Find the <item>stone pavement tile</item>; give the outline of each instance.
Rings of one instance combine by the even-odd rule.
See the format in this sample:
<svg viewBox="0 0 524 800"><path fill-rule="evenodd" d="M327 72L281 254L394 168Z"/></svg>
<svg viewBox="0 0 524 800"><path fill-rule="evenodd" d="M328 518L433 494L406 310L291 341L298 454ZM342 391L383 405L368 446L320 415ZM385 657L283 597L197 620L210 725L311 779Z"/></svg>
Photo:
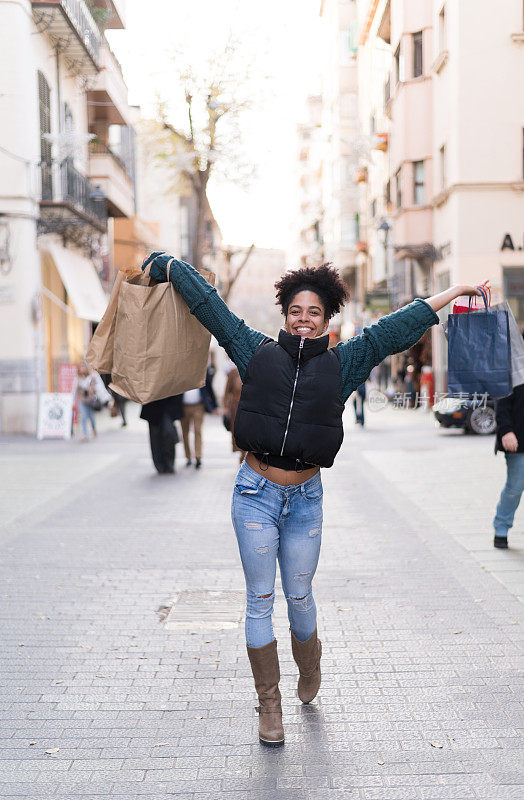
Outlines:
<svg viewBox="0 0 524 800"><path fill-rule="evenodd" d="M41 783L36 788L33 782L8 782L0 781L0 796L2 800L5 798L31 798L31 800L59 800L59 787L57 783L53 782L45 784Z"/></svg>
<svg viewBox="0 0 524 800"><path fill-rule="evenodd" d="M420 794L423 800L476 800L477 796L475 790L467 787L428 787L422 786L420 789Z"/></svg>
<svg viewBox="0 0 524 800"><path fill-rule="evenodd" d="M522 800L522 785L518 787L508 786L496 786L489 789L484 788L476 789L476 797L480 800Z"/></svg>
<svg viewBox="0 0 524 800"><path fill-rule="evenodd" d="M420 794L417 790L410 788L399 788L364 788L361 793L362 798L365 800L417 800L420 798Z"/></svg>

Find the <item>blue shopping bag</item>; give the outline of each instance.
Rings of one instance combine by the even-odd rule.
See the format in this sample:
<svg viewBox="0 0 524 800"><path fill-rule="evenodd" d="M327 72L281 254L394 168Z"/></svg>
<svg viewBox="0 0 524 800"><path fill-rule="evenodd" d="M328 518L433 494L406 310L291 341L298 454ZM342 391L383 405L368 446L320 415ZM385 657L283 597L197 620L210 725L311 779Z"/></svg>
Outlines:
<svg viewBox="0 0 524 800"><path fill-rule="evenodd" d="M511 392L511 356L508 312L504 310L490 311L483 292L485 311L476 311L471 314L471 297L468 312L460 314L450 314L448 320L448 395L459 394L470 396L474 394L487 394L494 398L508 396Z"/></svg>

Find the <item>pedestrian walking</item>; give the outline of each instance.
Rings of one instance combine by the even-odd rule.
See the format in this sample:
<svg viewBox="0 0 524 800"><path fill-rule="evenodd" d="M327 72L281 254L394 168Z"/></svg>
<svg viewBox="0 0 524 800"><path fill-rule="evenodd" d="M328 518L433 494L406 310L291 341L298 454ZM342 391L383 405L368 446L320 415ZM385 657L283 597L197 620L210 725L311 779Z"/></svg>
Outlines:
<svg viewBox="0 0 524 800"><path fill-rule="evenodd" d="M121 425L123 427L127 426L126 414L126 410L127 398L121 395L112 389L110 391L113 401L112 412L112 416L115 415L120 414L122 421Z"/></svg>
<svg viewBox="0 0 524 800"><path fill-rule="evenodd" d="M154 465L159 474L171 474L175 472L176 450L176 444L180 441L174 421L182 419L183 415L182 394L179 394L142 405L140 417L148 422L151 452Z"/></svg>
<svg viewBox="0 0 524 800"><path fill-rule="evenodd" d="M355 413L355 423L364 426L364 403L366 396L366 388L365 383L356 388L354 395L353 402Z"/></svg>
<svg viewBox="0 0 524 800"><path fill-rule="evenodd" d="M243 385L235 422L235 440L248 453L235 478L231 512L246 582L246 637L247 651L259 700L259 739L265 745L276 746L284 743L277 646L272 625L276 564L278 559L290 624L292 653L299 669L298 698L307 704L317 695L321 680L320 661L322 650L317 634L316 608L312 588L321 545L323 492L320 467L331 467L343 440L342 414L349 395L368 378L371 369L390 354L401 352L414 345L428 328L439 322L436 312L458 296L480 294L476 288L469 286L453 287L427 300L418 299L364 329L363 333L330 349L327 331L330 318L337 313L349 296L337 270L330 265L302 268L285 274L274 286L285 322L277 341L251 328L229 310L214 288L188 264L174 259L169 270L169 279L201 323L212 333L238 368ZM154 280L165 281L169 255L153 252L144 263Z"/></svg>
<svg viewBox="0 0 524 800"><path fill-rule="evenodd" d="M223 401L224 414L228 423L228 429L231 433L232 447L233 452L238 452L240 463L244 460L246 453L237 445L234 434L234 428L235 420L242 389L242 381L237 367L235 365L229 372L227 377Z"/></svg>
<svg viewBox="0 0 524 800"><path fill-rule="evenodd" d="M200 469L202 462L202 430L205 412L211 413L218 407L212 387L209 389L214 372L208 367L206 373L206 383L204 387L187 391L183 395L183 416L181 422L186 462L186 466L191 466L193 462L193 456L190 439L191 428L193 431L193 449L195 460L195 468Z"/></svg>
<svg viewBox="0 0 524 800"><path fill-rule="evenodd" d="M497 401L496 409L497 431L496 436L495 453L499 450L504 451L506 463L506 481L501 493L493 522L494 530L494 547L501 549L508 549L508 531L513 525L515 513L519 505L524 488L524 383L514 387L512 393L507 397L502 398Z"/></svg>
<svg viewBox="0 0 524 800"><path fill-rule="evenodd" d="M88 423L90 424L93 437L97 436L95 412L101 408L101 403L96 394L96 387L95 376L83 362L78 368L78 374L76 395L78 411L83 433L81 441L87 442L89 440Z"/></svg>

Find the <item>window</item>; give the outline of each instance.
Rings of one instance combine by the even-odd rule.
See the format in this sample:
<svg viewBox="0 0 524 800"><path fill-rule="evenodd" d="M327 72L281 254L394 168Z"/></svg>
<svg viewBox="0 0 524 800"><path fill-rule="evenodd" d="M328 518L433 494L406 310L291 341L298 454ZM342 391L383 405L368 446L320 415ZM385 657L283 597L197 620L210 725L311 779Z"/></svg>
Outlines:
<svg viewBox="0 0 524 800"><path fill-rule="evenodd" d="M369 128L370 135L374 135L376 128L375 117L373 113L370 117L370 121Z"/></svg>
<svg viewBox="0 0 524 800"><path fill-rule="evenodd" d="M340 61L339 62L341 66L351 66L354 62L358 47L358 32L357 23L355 20L348 29L341 31L340 30L339 39Z"/></svg>
<svg viewBox="0 0 524 800"><path fill-rule="evenodd" d="M395 173L395 178L396 200L396 205L397 209L402 208L402 202L401 179L401 168Z"/></svg>
<svg viewBox="0 0 524 800"><path fill-rule="evenodd" d="M414 33L412 38L413 48L413 77L415 78L423 75L423 35L421 30L420 32Z"/></svg>
<svg viewBox="0 0 524 800"><path fill-rule="evenodd" d="M385 110L391 98L391 79L389 76L384 86L384 108Z"/></svg>
<svg viewBox="0 0 524 800"><path fill-rule="evenodd" d="M358 49L358 32L359 32L357 19L351 23L348 33L349 33L349 47L350 53L353 59L356 57Z"/></svg>
<svg viewBox="0 0 524 800"><path fill-rule="evenodd" d="M523 131L523 141L522 160L522 175L524 181L524 128Z"/></svg>
<svg viewBox="0 0 524 800"><path fill-rule="evenodd" d="M387 210L391 203L391 182L392 181L388 180L385 186L384 193L384 197L386 205Z"/></svg>
<svg viewBox="0 0 524 800"><path fill-rule="evenodd" d="M346 215L341 217L341 246L345 249L351 249L355 246L357 239L357 225L355 216Z"/></svg>
<svg viewBox="0 0 524 800"><path fill-rule="evenodd" d="M52 173L52 148L51 143L44 135L51 133L51 106L50 87L43 73L39 71L38 76L39 112L40 138L41 185L42 197L43 200L53 200Z"/></svg>
<svg viewBox="0 0 524 800"><path fill-rule="evenodd" d="M352 171L353 165L353 161L351 156L345 155L341 157L341 188L346 189L353 186Z"/></svg>
<svg viewBox="0 0 524 800"><path fill-rule="evenodd" d="M395 68L395 79L396 83L402 82L404 79L404 64L402 51L400 42L394 54Z"/></svg>
<svg viewBox="0 0 524 800"><path fill-rule="evenodd" d="M441 186L441 190L445 190L447 183L446 155L446 149L445 145L442 145L439 150L440 164L440 172Z"/></svg>
<svg viewBox="0 0 524 800"><path fill-rule="evenodd" d="M445 6L442 6L438 19L438 36L439 52L444 51L447 47L446 17L445 12Z"/></svg>
<svg viewBox="0 0 524 800"><path fill-rule="evenodd" d="M414 187L414 205L425 205L425 176L424 161L417 161L413 163Z"/></svg>
<svg viewBox="0 0 524 800"><path fill-rule="evenodd" d="M377 203L376 199L373 199L370 206L370 214L373 220L376 216L376 209Z"/></svg>
<svg viewBox="0 0 524 800"><path fill-rule="evenodd" d="M74 119L72 111L68 103L66 101L64 104L64 130L67 132L74 132Z"/></svg>

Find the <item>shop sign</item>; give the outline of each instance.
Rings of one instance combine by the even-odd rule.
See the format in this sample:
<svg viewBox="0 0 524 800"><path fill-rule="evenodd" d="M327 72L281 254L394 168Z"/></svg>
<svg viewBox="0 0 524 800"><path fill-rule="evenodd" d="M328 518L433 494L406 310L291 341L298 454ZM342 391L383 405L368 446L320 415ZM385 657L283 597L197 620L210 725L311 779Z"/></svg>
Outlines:
<svg viewBox="0 0 524 800"><path fill-rule="evenodd" d="M524 249L523 246L515 246L510 233L505 233L500 250L503 251L507 249L515 251L516 250L521 251Z"/></svg>
<svg viewBox="0 0 524 800"><path fill-rule="evenodd" d="M52 438L57 438L70 439L72 431L73 404L74 396L71 392L65 393L42 393L39 397L37 439Z"/></svg>
<svg viewBox="0 0 524 800"><path fill-rule="evenodd" d="M391 310L391 299L389 293L381 292L368 292L365 296L365 306L372 311L381 312L387 312Z"/></svg>
<svg viewBox="0 0 524 800"><path fill-rule="evenodd" d="M58 367L58 393L72 393L76 388L77 377L78 369L76 364L66 363L60 363Z"/></svg>

